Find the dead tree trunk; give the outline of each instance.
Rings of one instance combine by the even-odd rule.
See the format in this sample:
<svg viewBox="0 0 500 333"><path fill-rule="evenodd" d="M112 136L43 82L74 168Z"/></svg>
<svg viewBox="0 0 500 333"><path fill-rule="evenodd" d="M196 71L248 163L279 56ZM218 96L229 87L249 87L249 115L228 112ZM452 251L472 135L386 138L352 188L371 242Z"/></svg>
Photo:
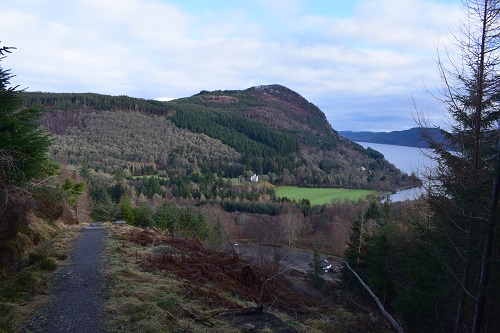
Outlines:
<svg viewBox="0 0 500 333"><path fill-rule="evenodd" d="M347 261L343 261L343 262L349 270L353 273L360 283L367 291L374 300L384 316L387 318L398 332L399 333L404 333L404 331L401 325L386 311L378 297L377 297L369 287L361 278L349 265Z"/></svg>

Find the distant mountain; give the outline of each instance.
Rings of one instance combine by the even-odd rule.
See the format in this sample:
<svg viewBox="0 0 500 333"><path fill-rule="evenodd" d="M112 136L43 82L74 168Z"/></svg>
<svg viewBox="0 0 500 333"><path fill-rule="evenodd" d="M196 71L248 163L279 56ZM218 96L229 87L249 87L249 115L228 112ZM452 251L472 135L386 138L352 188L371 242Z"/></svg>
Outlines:
<svg viewBox="0 0 500 333"><path fill-rule="evenodd" d="M348 139L355 142L363 142L384 144L405 146L423 148L427 148L427 144L422 135L422 129L418 128L412 128L407 130L387 132L362 132L340 131L339 134ZM444 141L444 137L440 129L436 128L426 128L425 130L435 138L440 141Z"/></svg>
<svg viewBox="0 0 500 333"><path fill-rule="evenodd" d="M281 85L255 86L244 90L204 91L190 97L163 102L120 96L70 93L66 94L38 93L24 93L25 106L38 102L48 110L41 120L42 125L54 135L52 155L57 161L67 164L80 165L85 164L94 169L109 172L119 168L135 175L146 172L162 174L168 176L183 176L197 174L213 174L228 178L254 173L266 176L269 181L275 184L292 184L306 186L363 188L381 190L392 190L407 186L410 180L384 158L382 154L370 148L366 149L340 136L329 124L324 113L316 106L305 99L299 94Z"/></svg>

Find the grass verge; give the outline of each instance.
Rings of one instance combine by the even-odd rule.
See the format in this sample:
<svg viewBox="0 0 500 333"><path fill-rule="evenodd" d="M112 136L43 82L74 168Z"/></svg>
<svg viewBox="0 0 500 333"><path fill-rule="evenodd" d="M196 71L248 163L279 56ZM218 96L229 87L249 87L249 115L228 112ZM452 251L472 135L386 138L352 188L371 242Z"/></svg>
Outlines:
<svg viewBox="0 0 500 333"><path fill-rule="evenodd" d="M50 296L48 291L50 278L55 270L60 266L66 264L73 239L78 235L81 228L80 226L70 226L59 230L53 237L38 244L35 249L26 255L22 262L22 267L19 272L6 276L1 277L0 282L0 332L18 332L26 322L28 317L45 305L50 301Z"/></svg>

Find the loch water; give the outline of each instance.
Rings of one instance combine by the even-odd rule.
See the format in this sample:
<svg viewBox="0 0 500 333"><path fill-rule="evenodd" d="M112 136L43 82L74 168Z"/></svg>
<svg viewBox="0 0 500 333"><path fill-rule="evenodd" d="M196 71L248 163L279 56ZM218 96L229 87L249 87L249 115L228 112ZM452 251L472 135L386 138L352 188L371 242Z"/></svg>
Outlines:
<svg viewBox="0 0 500 333"><path fill-rule="evenodd" d="M433 162L430 156L432 156L432 151L428 149L403 146L392 145L361 142L356 142L365 148L370 147L378 151L383 154L386 160L393 164L399 169L409 175L413 173L418 177L422 179L424 174L429 172L433 165ZM411 200L420 196L423 190L422 188L416 187L417 188L405 189L391 195L391 201L397 202L395 201Z"/></svg>

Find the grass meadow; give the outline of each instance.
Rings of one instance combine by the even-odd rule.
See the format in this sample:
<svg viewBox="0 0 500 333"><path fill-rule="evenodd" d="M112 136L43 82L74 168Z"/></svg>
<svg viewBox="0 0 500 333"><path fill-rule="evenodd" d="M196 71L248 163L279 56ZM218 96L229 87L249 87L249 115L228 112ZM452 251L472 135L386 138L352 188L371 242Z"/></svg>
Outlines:
<svg viewBox="0 0 500 333"><path fill-rule="evenodd" d="M307 188L295 186L284 186L275 188L276 193L278 197L286 197L290 199L300 200L301 199L309 199L312 205L318 205L329 204L335 201L357 201L360 199L366 199L371 194L375 193L377 191L369 190L346 189L342 188Z"/></svg>

